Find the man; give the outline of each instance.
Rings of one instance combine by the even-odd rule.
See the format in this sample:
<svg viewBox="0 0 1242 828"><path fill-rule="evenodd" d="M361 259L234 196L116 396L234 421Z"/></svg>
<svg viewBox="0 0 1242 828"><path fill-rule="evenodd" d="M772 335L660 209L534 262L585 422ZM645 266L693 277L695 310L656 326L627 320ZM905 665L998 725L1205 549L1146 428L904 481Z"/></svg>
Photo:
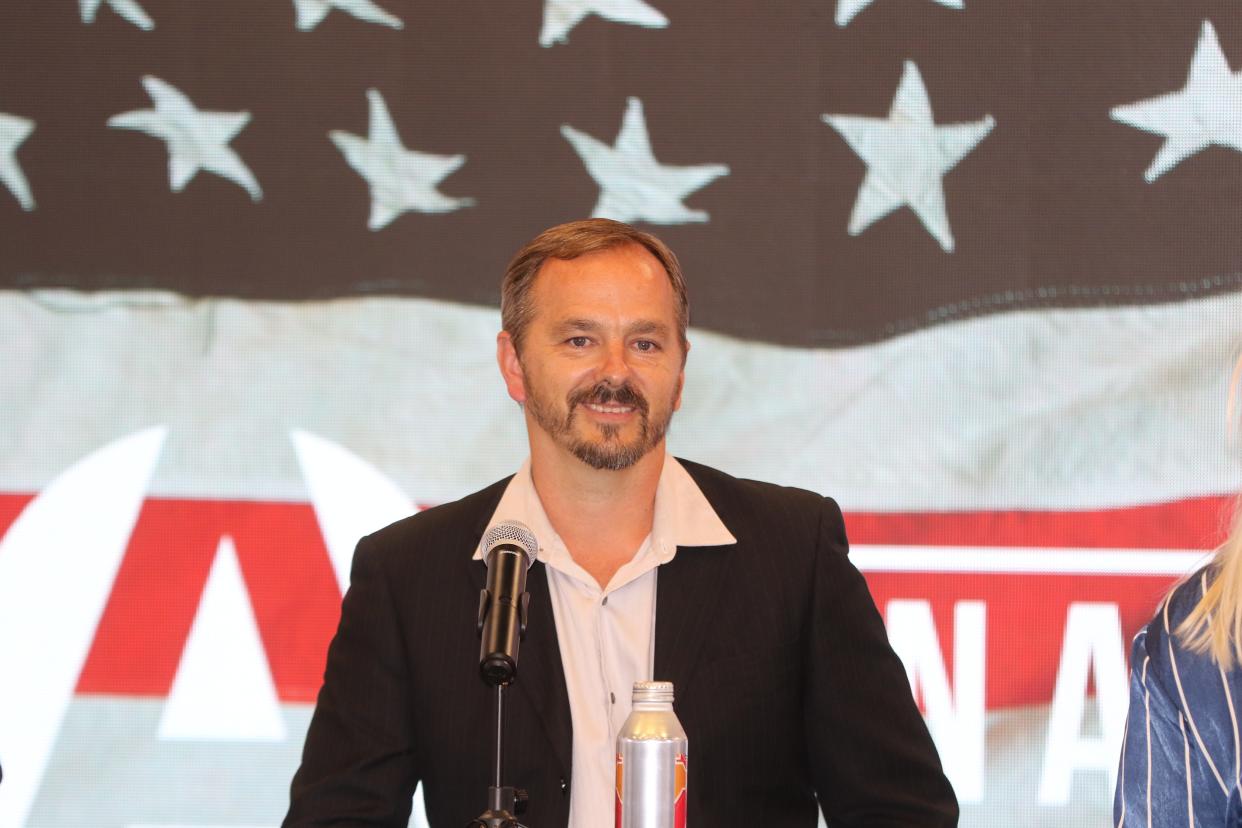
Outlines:
<svg viewBox="0 0 1242 828"><path fill-rule="evenodd" d="M513 518L529 526L541 545L527 580L530 620L507 713L505 783L529 790L531 807L521 820L534 828L600 828L613 824L614 739L628 713L632 681L652 678L674 682L677 711L690 740L689 823L697 828L762 825L814 828L818 800L831 826L955 826L958 807L863 579L848 561L841 513L832 499L743 479L665 455L665 433L683 392L688 306L684 281L676 258L658 238L602 218L552 227L519 252L504 277L498 363L509 393L524 410L531 457L515 476L461 500L401 521L361 540L285 825L406 825L414 785L421 784L433 826L463 826L483 810L489 781L492 695L478 676L477 597L486 577L478 542L489 525Z"/></svg>

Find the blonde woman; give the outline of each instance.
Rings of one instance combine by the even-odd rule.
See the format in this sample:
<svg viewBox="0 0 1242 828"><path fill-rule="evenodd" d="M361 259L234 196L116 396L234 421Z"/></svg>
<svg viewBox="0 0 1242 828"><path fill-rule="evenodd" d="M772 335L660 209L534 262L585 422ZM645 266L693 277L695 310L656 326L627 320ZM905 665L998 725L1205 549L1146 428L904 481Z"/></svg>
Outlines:
<svg viewBox="0 0 1242 828"><path fill-rule="evenodd" d="M1242 508L1238 508L1231 533L1208 565L1179 583L1169 594L1151 621L1135 638L1131 659L1130 706L1114 804L1114 819L1116 826L1178 827L1242 826L1242 629ZM1242 382L1242 363L1239 359L1232 375L1228 420L1236 426Z"/></svg>

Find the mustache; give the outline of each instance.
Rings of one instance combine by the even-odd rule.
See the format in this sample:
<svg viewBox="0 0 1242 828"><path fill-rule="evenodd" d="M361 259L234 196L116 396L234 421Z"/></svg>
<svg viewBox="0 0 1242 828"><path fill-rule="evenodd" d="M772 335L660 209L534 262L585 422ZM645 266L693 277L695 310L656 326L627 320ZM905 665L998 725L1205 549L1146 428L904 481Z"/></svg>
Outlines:
<svg viewBox="0 0 1242 828"><path fill-rule="evenodd" d="M632 407L644 414L648 412L649 407L646 398L627 382L615 387L606 382L601 382L590 387L578 389L569 395L568 400L571 412L577 405L589 403L600 405L616 404Z"/></svg>

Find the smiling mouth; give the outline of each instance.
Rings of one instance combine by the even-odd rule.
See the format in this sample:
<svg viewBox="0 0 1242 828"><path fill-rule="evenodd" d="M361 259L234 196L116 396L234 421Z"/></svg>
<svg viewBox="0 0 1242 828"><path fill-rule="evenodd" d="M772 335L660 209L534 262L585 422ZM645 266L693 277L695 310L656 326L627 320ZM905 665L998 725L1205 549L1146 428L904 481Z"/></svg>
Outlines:
<svg viewBox="0 0 1242 828"><path fill-rule="evenodd" d="M634 411L636 409L631 406L609 405L594 403L584 403L585 407L597 413L610 414L626 414Z"/></svg>

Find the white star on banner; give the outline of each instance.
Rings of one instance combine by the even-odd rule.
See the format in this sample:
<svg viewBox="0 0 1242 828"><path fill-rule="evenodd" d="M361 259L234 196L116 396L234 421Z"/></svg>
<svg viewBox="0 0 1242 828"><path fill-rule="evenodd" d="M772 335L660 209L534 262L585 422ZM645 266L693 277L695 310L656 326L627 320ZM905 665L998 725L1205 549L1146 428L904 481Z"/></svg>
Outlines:
<svg viewBox="0 0 1242 828"><path fill-rule="evenodd" d="M669 166L658 163L652 153L641 101L631 96L615 144L611 147L568 125L562 125L561 132L580 156L590 175L601 187L600 196L592 215L627 222L638 220L659 224L672 224L709 221L708 212L686 208L682 200L714 180L729 173L729 167L723 164L705 164L690 166Z"/></svg>
<svg viewBox="0 0 1242 828"><path fill-rule="evenodd" d="M306 31L314 29L333 8L340 10L366 22L389 26L395 29L403 29L403 20L389 13L370 0L293 0L297 16L297 28Z"/></svg>
<svg viewBox="0 0 1242 828"><path fill-rule="evenodd" d="M0 180L15 197L23 209L29 211L36 207L26 178L15 156L16 150L35 129L35 122L29 119L0 112Z"/></svg>
<svg viewBox="0 0 1242 828"><path fill-rule="evenodd" d="M861 11L871 4L874 0L838 0L835 18L837 25L844 27ZM955 9L964 9L964 0L933 0L943 6Z"/></svg>
<svg viewBox="0 0 1242 828"><path fill-rule="evenodd" d="M138 27L148 31L154 28L154 23L141 7L135 0L80 0L80 6L82 21L88 24L93 23L99 7L106 1L116 14Z"/></svg>
<svg viewBox="0 0 1242 828"><path fill-rule="evenodd" d="M1150 183L1188 157L1213 144L1242 151L1242 72L1232 73L1211 24L1205 20L1192 58L1186 84L1181 90L1113 108L1110 115L1115 121L1166 137L1164 143L1143 176Z"/></svg>
<svg viewBox="0 0 1242 828"><path fill-rule="evenodd" d="M556 43L568 42L568 33L582 20L590 14L596 14L610 21L637 25L652 28L662 28L668 26L668 20L662 13L642 0L546 0L542 28L539 40L540 46L549 47Z"/></svg>
<svg viewBox="0 0 1242 828"><path fill-rule="evenodd" d="M942 178L990 132L995 122L990 115L976 122L936 126L927 92L916 65L907 61L887 118L826 114L821 117L838 132L868 167L850 218L848 233L858 235L874 222L901 206L908 205L944 250L952 252L954 244L945 207Z"/></svg>
<svg viewBox="0 0 1242 828"><path fill-rule="evenodd" d="M466 157L462 155L443 156L408 150L402 144L381 94L372 88L367 93L370 111L368 139L339 130L329 131L329 137L343 154L350 166L370 184L372 203L368 226L372 230L382 229L401 213L411 210L428 213L442 213L473 205L475 199L449 197L435 188L445 178L464 164Z"/></svg>
<svg viewBox="0 0 1242 828"><path fill-rule="evenodd" d="M183 93L154 76L145 76L141 82L155 105L155 109L133 111L116 115L108 120L108 126L141 131L165 141L168 147L170 184L173 192L180 192L201 168L238 184L257 202L262 196L261 188L247 166L227 144L247 125L251 117L249 112L230 113L199 111Z"/></svg>

